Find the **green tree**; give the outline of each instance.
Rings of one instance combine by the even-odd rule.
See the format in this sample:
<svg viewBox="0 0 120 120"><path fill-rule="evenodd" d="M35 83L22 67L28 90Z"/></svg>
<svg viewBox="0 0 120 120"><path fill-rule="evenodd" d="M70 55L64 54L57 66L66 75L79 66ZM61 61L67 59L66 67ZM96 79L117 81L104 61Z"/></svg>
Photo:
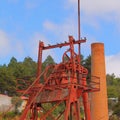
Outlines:
<svg viewBox="0 0 120 120"><path fill-rule="evenodd" d="M7 94L11 96L11 95L15 95L16 93L16 81L14 76L13 76L11 71L9 71L7 67L1 67L0 70L0 92L3 94Z"/></svg>
<svg viewBox="0 0 120 120"><path fill-rule="evenodd" d="M8 67L10 67L15 68L17 64L17 59L14 57L12 57L9 64L8 63Z"/></svg>
<svg viewBox="0 0 120 120"><path fill-rule="evenodd" d="M113 111L114 111L113 114L118 115L116 116L120 117L120 94L118 98L118 103L114 106Z"/></svg>
<svg viewBox="0 0 120 120"><path fill-rule="evenodd" d="M83 61L83 65L86 69L87 67L88 73L87 79L91 79L91 55L90 55L85 59Z"/></svg>
<svg viewBox="0 0 120 120"><path fill-rule="evenodd" d="M120 78L116 78L114 74L110 74L112 75L108 74L106 75L107 83L108 97L118 97L120 92L119 85L120 87Z"/></svg>
<svg viewBox="0 0 120 120"><path fill-rule="evenodd" d="M107 74L106 77L108 87L109 86L113 85L114 83L115 75L113 74L109 75L111 74Z"/></svg>
<svg viewBox="0 0 120 120"><path fill-rule="evenodd" d="M117 90L115 86L108 86L107 88L108 94L108 98L114 98L118 96Z"/></svg>
<svg viewBox="0 0 120 120"><path fill-rule="evenodd" d="M43 63L42 66L42 70L44 70L48 65L52 65L56 63L55 62L53 58L52 58L49 54Z"/></svg>
<svg viewBox="0 0 120 120"><path fill-rule="evenodd" d="M12 73L15 78L19 78L23 73L22 71L24 70L22 67L22 62L17 62L17 59L14 57L12 57L9 64L8 65L8 70L12 72Z"/></svg>
<svg viewBox="0 0 120 120"><path fill-rule="evenodd" d="M84 65L84 57L85 56L81 55L80 56L81 65Z"/></svg>
<svg viewBox="0 0 120 120"><path fill-rule="evenodd" d="M24 76L36 76L37 64L35 61L33 61L31 57L26 57L23 62L24 74Z"/></svg>

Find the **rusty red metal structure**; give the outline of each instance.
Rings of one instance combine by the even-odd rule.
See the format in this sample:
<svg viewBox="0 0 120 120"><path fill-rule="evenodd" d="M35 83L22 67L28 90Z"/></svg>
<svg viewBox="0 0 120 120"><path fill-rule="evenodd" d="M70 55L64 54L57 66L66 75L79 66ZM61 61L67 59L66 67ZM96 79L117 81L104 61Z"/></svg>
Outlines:
<svg viewBox="0 0 120 120"><path fill-rule="evenodd" d="M80 98L82 98L84 109L85 116L85 120L91 120L90 111L90 106L88 92L94 92L99 90L100 86L98 77L94 77L95 80L96 78L96 82L92 82L91 80L86 80L88 72L88 70L81 65L80 62L80 55L75 52L74 47L75 43L76 45L77 43L79 48L79 44L86 42L86 39L78 40L77 41L71 36L69 36L69 42L67 42L59 44L54 45L44 46L44 44L41 40L39 43L38 62L37 76L36 79L26 90L22 90L23 94L21 95L29 97L28 98L27 104L19 120L38 120L39 117L40 119L41 120L81 120L80 109L81 104L80 102ZM42 56L43 50L46 50L54 48L61 48L64 46L69 46L69 50L65 51L62 57L62 62L58 64L52 65L47 66L45 70L41 73L42 60ZM62 111L59 111L59 113L55 115L53 114L55 110L63 105ZM51 104L51 107L48 109L44 108L45 104Z"/></svg>
<svg viewBox="0 0 120 120"><path fill-rule="evenodd" d="M87 80L88 70L84 67L81 64L81 60L80 47L81 43L85 43L86 42L86 38L82 39L80 39L80 8L79 4L80 4L79 0L78 1L78 40L74 40L73 36L69 36L69 38L68 42L52 45L44 46L44 42L40 41L39 44L38 59L38 63L36 79L31 84L29 80L27 80L28 78L24 80L20 79L18 79L17 91L21 93L21 96L25 96L26 99L27 97L27 103L19 119L20 120L82 120L81 112L80 107L82 106L84 109L84 116L85 120L91 120L90 107L89 94L87 93L91 92L95 92L100 90L100 78L95 76L92 76L92 80ZM66 46L69 46L69 50L68 48L63 54L61 63L47 66L43 72L42 70L42 55L44 50L46 50L56 48L61 48ZM78 45L78 51L76 54L75 49L75 45ZM45 106L49 106L48 108ZM56 114L56 110L58 111Z"/></svg>
<svg viewBox="0 0 120 120"><path fill-rule="evenodd" d="M41 40L39 43L38 62L37 74L36 78L32 84L26 89L21 89L17 91L22 92L22 96L26 96L28 97L27 104L21 115L19 120L39 120L37 119L44 120L82 120L80 107L83 106L84 110L85 118L85 120L91 120L90 107L89 96L88 92L94 92L99 91L100 87L100 83L99 78L94 76L92 79L93 81L87 79L88 70L81 65L81 60L80 55L81 57L80 47L81 43L87 42L86 41L86 39L81 39L80 32L80 0L78 0L78 40L74 40L73 36L69 36L69 41L64 43L54 45L44 46L44 44ZM69 49L64 52L61 63L53 65L49 65L44 69L46 70L42 71L42 55L44 50L46 50L56 48L61 48L65 46L69 46ZM74 47L76 43L78 46L78 53L75 52ZM27 85L28 84L26 80L25 80L21 82ZM19 83L18 87L23 88ZM46 104L46 106L50 105L47 109L45 106ZM57 109L61 108L59 111ZM79 101L82 99L82 102ZM56 114L56 110L58 111Z"/></svg>

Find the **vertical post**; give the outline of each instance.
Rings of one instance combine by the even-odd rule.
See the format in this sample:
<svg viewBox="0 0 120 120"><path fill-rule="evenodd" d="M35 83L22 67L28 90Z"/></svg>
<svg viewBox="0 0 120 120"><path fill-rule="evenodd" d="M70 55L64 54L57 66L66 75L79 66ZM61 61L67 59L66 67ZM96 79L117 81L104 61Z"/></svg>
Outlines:
<svg viewBox="0 0 120 120"><path fill-rule="evenodd" d="M39 44L38 59L38 63L37 70L37 78L41 73L42 61L42 52L44 45L44 43L40 41ZM39 83L39 81L36 82Z"/></svg>
<svg viewBox="0 0 120 120"><path fill-rule="evenodd" d="M92 65L91 66L91 72L92 76L96 76L100 77L100 91L96 92L91 94L91 114L92 120L108 120L108 110L107 95L106 80L105 62L104 48L104 44L102 43L93 43L91 46L92 50L90 51L92 51L91 60ZM91 81L95 81L94 79Z"/></svg>
<svg viewBox="0 0 120 120"><path fill-rule="evenodd" d="M80 30L80 0L78 0L78 39L79 41L81 37ZM80 56L81 58L80 54L81 56L80 44L79 42L78 47L78 51L79 59L79 63L81 61Z"/></svg>
<svg viewBox="0 0 120 120"><path fill-rule="evenodd" d="M78 40L80 40L80 0L78 0Z"/></svg>
<svg viewBox="0 0 120 120"><path fill-rule="evenodd" d="M73 36L69 36L70 48L70 57L72 65L72 72L71 73L72 77L70 82L73 83L77 83L77 80L75 78L76 74L75 73L76 69L75 64L75 57L74 50L74 46L73 42L74 40Z"/></svg>
<svg viewBox="0 0 120 120"><path fill-rule="evenodd" d="M84 107L85 116L85 120L91 120L90 106L90 104L89 97L87 92L85 92L82 94ZM87 85L86 80L86 78L84 77L82 78L83 84L83 86L86 86Z"/></svg>

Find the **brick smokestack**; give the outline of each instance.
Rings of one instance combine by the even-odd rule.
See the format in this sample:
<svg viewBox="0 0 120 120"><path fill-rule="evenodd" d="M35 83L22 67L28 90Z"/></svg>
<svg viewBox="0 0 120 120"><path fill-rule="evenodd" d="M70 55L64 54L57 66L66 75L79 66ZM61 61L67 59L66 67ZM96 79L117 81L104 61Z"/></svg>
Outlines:
<svg viewBox="0 0 120 120"><path fill-rule="evenodd" d="M108 109L107 94L106 79L105 63L104 47L104 44L102 43L93 43L91 46L91 75L94 76L100 77L100 91L92 93L91 96L91 120L108 120ZM92 80L95 81L95 79Z"/></svg>

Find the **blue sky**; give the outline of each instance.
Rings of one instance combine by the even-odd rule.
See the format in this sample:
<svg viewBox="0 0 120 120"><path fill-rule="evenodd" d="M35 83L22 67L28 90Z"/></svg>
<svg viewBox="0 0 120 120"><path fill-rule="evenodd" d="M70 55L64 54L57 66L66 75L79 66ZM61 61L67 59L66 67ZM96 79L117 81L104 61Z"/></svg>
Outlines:
<svg viewBox="0 0 120 120"><path fill-rule="evenodd" d="M25 57L29 56L36 60L37 60L38 41L40 40L44 41L45 45L49 44L54 44L63 42L68 40L68 35L73 35L76 40L77 38L77 0L49 0L51 1L45 0L0 0L0 64L7 64L12 56L16 57L18 61L22 61ZM119 70L120 66L120 21L120 0L105 0L107 1L101 0L81 0L81 37L87 37L87 43L83 44L81 48L82 49L82 53L86 58L91 52L90 44L94 42L102 42L105 44L106 66L107 73L115 73L118 77L120 74ZM62 49L58 49L46 51L44 52L43 56L44 60L48 54L52 55L55 60L59 62L61 60L61 56L63 52L66 48Z"/></svg>

